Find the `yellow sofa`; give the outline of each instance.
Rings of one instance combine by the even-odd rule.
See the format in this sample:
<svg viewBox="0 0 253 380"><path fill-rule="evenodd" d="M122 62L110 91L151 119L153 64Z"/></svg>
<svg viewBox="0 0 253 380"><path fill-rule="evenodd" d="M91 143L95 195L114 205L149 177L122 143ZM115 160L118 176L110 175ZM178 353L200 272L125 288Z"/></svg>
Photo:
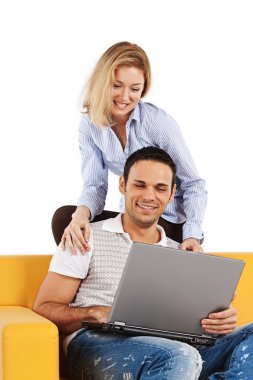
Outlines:
<svg viewBox="0 0 253 380"><path fill-rule="evenodd" d="M0 255L0 330L1 334L0 357L0 380L59 380L59 356L58 333L57 327L51 322L35 313L31 310L34 300L41 283L47 272L52 255ZM233 305L238 309L239 319L239 325L253 321L253 253L223 253L219 255L246 260L246 265L236 293L237 295Z"/></svg>

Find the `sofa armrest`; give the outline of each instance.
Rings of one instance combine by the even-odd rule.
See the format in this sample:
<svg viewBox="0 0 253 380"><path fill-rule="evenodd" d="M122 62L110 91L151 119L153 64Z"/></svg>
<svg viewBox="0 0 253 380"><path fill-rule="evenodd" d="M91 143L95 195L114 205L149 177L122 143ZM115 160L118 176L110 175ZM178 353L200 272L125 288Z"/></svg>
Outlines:
<svg viewBox="0 0 253 380"><path fill-rule="evenodd" d="M0 369L0 380L12 380L16 379L23 380L59 380L59 362L58 329L53 323L29 309L24 307L16 306L0 306L0 331L1 335L0 350L0 358L2 365L2 369Z"/></svg>

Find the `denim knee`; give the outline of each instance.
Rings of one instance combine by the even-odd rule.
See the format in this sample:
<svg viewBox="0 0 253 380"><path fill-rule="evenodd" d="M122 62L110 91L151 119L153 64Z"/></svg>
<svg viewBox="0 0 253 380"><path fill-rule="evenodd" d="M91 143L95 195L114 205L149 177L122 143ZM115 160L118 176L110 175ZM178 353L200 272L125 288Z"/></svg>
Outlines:
<svg viewBox="0 0 253 380"><path fill-rule="evenodd" d="M202 369L202 359L198 351L193 347L185 343L179 342L178 355L176 358L178 365L177 363L178 373L177 380L196 380L198 379Z"/></svg>
<svg viewBox="0 0 253 380"><path fill-rule="evenodd" d="M200 374L202 367L202 360L200 355L198 351L193 347L185 343L180 342L176 341L171 342L167 344L158 344L154 350L149 365L146 370L147 375L151 377L156 374L160 367L160 378L164 379L177 380L197 380Z"/></svg>

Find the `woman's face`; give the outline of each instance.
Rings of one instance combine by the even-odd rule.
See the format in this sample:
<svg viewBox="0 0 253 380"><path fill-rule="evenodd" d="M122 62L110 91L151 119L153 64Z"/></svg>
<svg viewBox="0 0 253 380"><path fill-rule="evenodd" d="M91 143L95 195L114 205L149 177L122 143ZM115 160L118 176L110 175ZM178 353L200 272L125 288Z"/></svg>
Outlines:
<svg viewBox="0 0 253 380"><path fill-rule="evenodd" d="M112 94L113 104L112 116L115 121L120 119L127 120L131 112L135 107L140 99L143 91L144 85L144 74L142 70L136 67L132 66L122 66L115 71L115 80L113 84Z"/></svg>

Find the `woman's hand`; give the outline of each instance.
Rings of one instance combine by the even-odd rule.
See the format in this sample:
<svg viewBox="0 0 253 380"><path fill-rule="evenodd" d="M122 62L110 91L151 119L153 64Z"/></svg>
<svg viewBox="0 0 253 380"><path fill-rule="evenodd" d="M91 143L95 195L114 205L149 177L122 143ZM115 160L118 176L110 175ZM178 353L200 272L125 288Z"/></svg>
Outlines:
<svg viewBox="0 0 253 380"><path fill-rule="evenodd" d="M73 254L78 254L74 245L75 244L82 254L85 254L90 248L88 243L90 235L90 226L89 219L90 213L89 209L85 206L79 206L75 212L72 216L72 220L70 224L65 228L61 241L61 247L63 251L67 248L65 247L68 246Z"/></svg>
<svg viewBox="0 0 253 380"><path fill-rule="evenodd" d="M236 328L237 320L237 311L234 307L230 306L228 309L220 312L215 313L211 313L208 317L208 319L203 319L201 322L202 327L207 333L218 334L228 334L232 332Z"/></svg>
<svg viewBox="0 0 253 380"><path fill-rule="evenodd" d="M204 252L202 248L197 239L193 238L187 238L182 242L180 247L182 250L186 250L191 251L198 253L202 253Z"/></svg>

